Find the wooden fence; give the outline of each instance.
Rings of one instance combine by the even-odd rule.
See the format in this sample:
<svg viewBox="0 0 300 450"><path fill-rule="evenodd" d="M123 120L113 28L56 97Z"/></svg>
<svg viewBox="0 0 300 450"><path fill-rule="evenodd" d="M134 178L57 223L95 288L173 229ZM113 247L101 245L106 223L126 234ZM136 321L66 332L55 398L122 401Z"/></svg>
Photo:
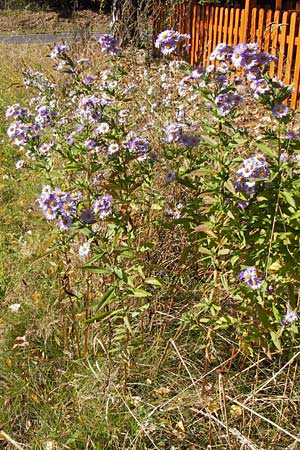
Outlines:
<svg viewBox="0 0 300 450"><path fill-rule="evenodd" d="M261 50L272 53L278 57L278 61L270 65L270 75L279 79L288 84L293 84L295 89L291 97L290 106L295 108L300 106L299 98L300 72L300 16L299 12L260 9L256 8L241 8L209 6L200 6L193 0L188 3L176 5L171 12L161 7L154 23L154 37L165 28L171 27L183 33L189 33L191 37L190 60L192 66L199 62L203 65L209 64L209 56L217 44L223 42L232 45L244 42L257 42Z"/></svg>

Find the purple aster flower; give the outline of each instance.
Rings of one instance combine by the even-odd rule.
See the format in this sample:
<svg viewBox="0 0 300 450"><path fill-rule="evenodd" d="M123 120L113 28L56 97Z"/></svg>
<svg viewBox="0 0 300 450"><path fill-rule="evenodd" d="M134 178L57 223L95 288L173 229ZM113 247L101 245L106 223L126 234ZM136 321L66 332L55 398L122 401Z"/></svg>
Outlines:
<svg viewBox="0 0 300 450"><path fill-rule="evenodd" d="M160 49L161 51L164 55L168 55L174 52L181 44L185 44L186 48L188 46L187 42L190 38L190 34L181 34L177 31L170 29L172 30L165 30L160 33L157 37L156 41L155 42L155 47Z"/></svg>
<svg viewBox="0 0 300 450"><path fill-rule="evenodd" d="M150 144L147 139L141 138L136 137L130 140L128 145L129 151L135 154L138 161L142 161L146 159L147 155L147 153L150 149Z"/></svg>
<svg viewBox="0 0 300 450"><path fill-rule="evenodd" d="M87 148L89 149L93 149L95 147L96 143L93 139L87 139L84 143Z"/></svg>
<svg viewBox="0 0 300 450"><path fill-rule="evenodd" d="M38 152L43 155L44 155L48 154L50 150L53 145L53 143L45 143L41 144L38 148Z"/></svg>
<svg viewBox="0 0 300 450"><path fill-rule="evenodd" d="M57 57L70 50L69 46L68 45L63 43L58 43L60 44L56 44L53 49L49 56L52 59L56 59Z"/></svg>
<svg viewBox="0 0 300 450"><path fill-rule="evenodd" d="M277 104L272 108L272 112L274 116L278 119L279 119L288 115L289 111L289 110L288 106L281 104Z"/></svg>
<svg viewBox="0 0 300 450"><path fill-rule="evenodd" d="M112 56L115 56L119 54L122 50L120 46L117 38L109 34L106 33L101 35L98 41L101 47L101 51L107 53Z"/></svg>
<svg viewBox="0 0 300 450"><path fill-rule="evenodd" d="M252 82L258 79L258 77L261 77L261 73L257 67L255 66L246 70L246 72L245 72L247 80Z"/></svg>
<svg viewBox="0 0 300 450"><path fill-rule="evenodd" d="M170 124L165 130L165 136L162 140L166 143L174 143L180 141L182 135L183 125L179 124Z"/></svg>
<svg viewBox="0 0 300 450"><path fill-rule="evenodd" d="M260 288L262 284L262 280L258 277L256 269L254 266L250 266L245 269L246 270L241 271L239 275L242 280L248 284L248 285L251 289L256 290Z"/></svg>
<svg viewBox="0 0 300 450"><path fill-rule="evenodd" d="M196 147L198 146L200 142L200 138L197 136L192 135L182 134L178 140L178 144L188 147Z"/></svg>
<svg viewBox="0 0 300 450"><path fill-rule="evenodd" d="M166 175L166 182L171 182L175 179L176 175L175 172L171 171Z"/></svg>
<svg viewBox="0 0 300 450"><path fill-rule="evenodd" d="M280 157L280 161L283 162L288 162L289 158L289 156L287 152L282 152L284 153L281 153Z"/></svg>
<svg viewBox="0 0 300 450"><path fill-rule="evenodd" d="M93 209L94 213L98 215L100 219L104 219L105 218L111 214L112 204L112 196L108 194L106 194L94 201L93 205Z"/></svg>
<svg viewBox="0 0 300 450"><path fill-rule="evenodd" d="M288 310L283 319L280 323L283 327L284 326L289 323L292 323L298 319L298 316L295 311L291 310Z"/></svg>
<svg viewBox="0 0 300 450"><path fill-rule="evenodd" d="M202 78L206 71L207 70L203 67L194 67L192 71L191 76L193 79L197 79Z"/></svg>
<svg viewBox="0 0 300 450"><path fill-rule="evenodd" d="M269 91L270 89L267 82L263 79L258 79L260 80L253 81L251 84L251 86L254 91L254 97L257 98L262 95Z"/></svg>
<svg viewBox="0 0 300 450"><path fill-rule="evenodd" d="M95 222L95 216L94 212L90 209L86 209L82 211L81 216L83 222L90 224Z"/></svg>
<svg viewBox="0 0 300 450"><path fill-rule="evenodd" d="M285 135L286 139L295 139L299 136L296 135L298 134L291 130L289 131L287 131L286 136Z"/></svg>
<svg viewBox="0 0 300 450"><path fill-rule="evenodd" d="M57 224L58 228L62 231L65 231L70 228L73 222L71 218L69 217L63 217L59 219L58 218Z"/></svg>
<svg viewBox="0 0 300 450"><path fill-rule="evenodd" d="M83 83L86 85L90 85L94 83L96 81L97 77L96 75L89 75L91 76L87 76L83 79Z"/></svg>

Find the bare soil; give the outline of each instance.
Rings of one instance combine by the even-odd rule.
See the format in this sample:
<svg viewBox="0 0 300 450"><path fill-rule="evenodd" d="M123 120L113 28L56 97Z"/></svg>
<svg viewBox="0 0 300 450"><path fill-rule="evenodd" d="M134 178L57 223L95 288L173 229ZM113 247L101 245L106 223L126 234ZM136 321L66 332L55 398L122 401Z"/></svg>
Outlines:
<svg viewBox="0 0 300 450"><path fill-rule="evenodd" d="M71 18L64 17L59 12L51 11L36 12L30 11L0 11L0 34L45 33L76 32L92 31L105 32L109 31L109 16L101 14L88 10L77 11Z"/></svg>

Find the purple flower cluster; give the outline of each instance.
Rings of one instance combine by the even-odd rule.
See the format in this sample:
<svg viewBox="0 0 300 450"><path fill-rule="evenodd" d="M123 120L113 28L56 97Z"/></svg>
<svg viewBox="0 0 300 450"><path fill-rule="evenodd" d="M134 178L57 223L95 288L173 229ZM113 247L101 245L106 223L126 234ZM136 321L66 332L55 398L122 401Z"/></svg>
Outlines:
<svg viewBox="0 0 300 450"><path fill-rule="evenodd" d="M250 266L245 269L246 270L241 271L239 275L242 280L247 283L250 288L254 290L256 290L260 288L262 284L262 280L258 276L256 268L254 266Z"/></svg>
<svg viewBox="0 0 300 450"><path fill-rule="evenodd" d="M254 194L256 189L256 179L266 180L269 176L268 163L263 155L257 155L243 161L240 167L236 173L237 177L234 181L235 190L238 192L243 192L249 195Z"/></svg>
<svg viewBox="0 0 300 450"><path fill-rule="evenodd" d="M132 138L129 134L129 139L126 143L125 146L128 148L129 152L134 154L137 160L137 161L141 161L145 160L150 149L150 144L148 140L143 138L137 137L132 135Z"/></svg>
<svg viewBox="0 0 300 450"><path fill-rule="evenodd" d="M48 185L43 187L40 197L37 200L39 206L42 211L47 219L48 220L57 220L57 224L60 229L63 230L69 229L73 222L73 218L76 213L78 203L81 197L81 194L77 192L67 193L59 189L53 189Z"/></svg>
<svg viewBox="0 0 300 450"><path fill-rule="evenodd" d="M183 146L191 147L195 147L199 145L200 139L198 136L185 134L183 132L184 125L180 124L171 124L165 128L165 135L163 139L164 143L176 143Z"/></svg>
<svg viewBox="0 0 300 450"><path fill-rule="evenodd" d="M108 194L106 194L94 201L93 206L93 211L96 216L97 214L100 219L103 219L110 215L112 210L112 196Z"/></svg>
<svg viewBox="0 0 300 450"><path fill-rule="evenodd" d="M92 96L82 96L80 99L78 107L78 113L79 117L85 119L90 122L95 123L101 118L101 107L103 107L107 102L103 99L94 95L90 95Z"/></svg>
<svg viewBox="0 0 300 450"><path fill-rule="evenodd" d="M29 109L25 107L21 107L17 102L16 104L9 106L6 111L6 118L11 118L15 120L21 119L29 116L31 114L30 113Z"/></svg>
<svg viewBox="0 0 300 450"><path fill-rule="evenodd" d="M235 68L239 69L240 68L250 69L255 66L263 66L268 64L277 59L272 55L265 52L258 52L258 44L254 43L247 43L249 44L242 43L238 44L234 47L226 44L227 43L221 43L216 46L210 57L211 60L224 61L226 60L231 62Z"/></svg>
<svg viewBox="0 0 300 450"><path fill-rule="evenodd" d="M109 34L106 33L101 35L98 41L101 47L101 51L107 53L112 56L115 56L119 54L122 50L120 46L117 38Z"/></svg>
<svg viewBox="0 0 300 450"><path fill-rule="evenodd" d="M190 38L190 34L181 34L177 31L171 29L169 30L165 30L160 33L159 34L155 42L155 47L161 50L163 55L168 55L172 53L182 45L185 45L187 48L187 43Z"/></svg>
<svg viewBox="0 0 300 450"><path fill-rule="evenodd" d="M237 106L241 104L243 100L241 96L234 92L227 92L216 96L215 101L219 115L224 116L228 114Z"/></svg>
<svg viewBox="0 0 300 450"><path fill-rule="evenodd" d="M44 95L46 90L54 89L55 85L51 83L43 73L37 71L33 71L30 69L25 69L23 72L24 81L24 85L28 88L28 87L32 87L38 89Z"/></svg>
<svg viewBox="0 0 300 450"><path fill-rule="evenodd" d="M61 43L59 43L55 45L52 51L49 56L51 59L55 59L60 56L64 53L70 50L69 46L67 44Z"/></svg>
<svg viewBox="0 0 300 450"><path fill-rule="evenodd" d="M50 127L54 118L58 115L57 112L51 109L47 106L39 106L37 109L37 114L35 118L35 122L41 126L41 128L43 128Z"/></svg>

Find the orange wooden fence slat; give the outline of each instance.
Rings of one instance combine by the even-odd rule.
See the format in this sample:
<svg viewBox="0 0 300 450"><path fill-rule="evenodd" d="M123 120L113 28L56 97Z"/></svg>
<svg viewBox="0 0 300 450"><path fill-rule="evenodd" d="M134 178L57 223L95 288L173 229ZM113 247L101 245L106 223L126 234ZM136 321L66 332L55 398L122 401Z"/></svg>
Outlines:
<svg viewBox="0 0 300 450"><path fill-rule="evenodd" d="M285 57L286 42L288 23L288 16L289 16L288 12L284 12L282 18L282 23L280 27L279 40L280 47L279 48L279 54L278 63L277 76L280 80L282 78L283 74L284 63Z"/></svg>
<svg viewBox="0 0 300 450"><path fill-rule="evenodd" d="M236 45L238 41L239 32L240 26L240 20L241 12L239 8L237 8L235 14L234 32L233 40L233 44Z"/></svg>
<svg viewBox="0 0 300 450"><path fill-rule="evenodd" d="M219 15L219 7L216 7L215 10L214 24L213 31L213 44L212 49L214 49L216 47L217 41L218 23L220 22L218 21Z"/></svg>
<svg viewBox="0 0 300 450"><path fill-rule="evenodd" d="M203 49L203 56L202 58L204 66L207 62L207 60L208 54L207 56L208 42L208 29L209 17L210 9L208 6L204 6L206 7L203 7L204 11L203 13L204 19L204 30Z"/></svg>
<svg viewBox="0 0 300 450"><path fill-rule="evenodd" d="M233 36L234 18L234 8L231 8L230 11L229 27L228 30L228 43L230 46L233 42Z"/></svg>
<svg viewBox="0 0 300 450"><path fill-rule="evenodd" d="M299 20L298 33L298 37L295 41L295 48L296 54L294 66L294 77L293 81L294 87L294 91L291 98L291 107L295 109L297 105L297 101L299 97L300 81L300 22Z"/></svg>
<svg viewBox="0 0 300 450"><path fill-rule="evenodd" d="M273 22L273 24L271 27L271 54L275 56L277 56L278 43L279 33L279 26L281 18L281 12L279 11L275 11ZM277 63L273 62L272 62L270 66L270 76L272 77L274 76Z"/></svg>
<svg viewBox="0 0 300 450"><path fill-rule="evenodd" d="M224 10L224 18L223 35L223 42L229 43L228 42L228 28L229 14L229 10L230 9L226 8Z"/></svg>
<svg viewBox="0 0 300 450"><path fill-rule="evenodd" d="M243 9L242 8L241 13L239 28L238 33L239 42L245 42L245 37L244 39L245 33L245 25L246 27L245 20L245 10Z"/></svg>
<svg viewBox="0 0 300 450"><path fill-rule="evenodd" d="M264 36L264 45L263 49L265 52L269 52L270 50L271 31L271 26L272 22L273 12L272 10L267 10L266 15L266 20Z"/></svg>
<svg viewBox="0 0 300 450"><path fill-rule="evenodd" d="M200 27L199 40L199 52L201 55L201 57L203 57L204 41L204 9L205 8L201 7L199 9L199 18L200 22L199 27Z"/></svg>
<svg viewBox="0 0 300 450"><path fill-rule="evenodd" d="M208 35L208 50L207 48L208 55L212 52L213 40L213 36L214 20L215 8L213 7L209 7L209 23L208 30L209 28Z"/></svg>
<svg viewBox="0 0 300 450"><path fill-rule="evenodd" d="M253 8L252 10L251 17L250 36L251 42L255 42L256 40L257 22L257 16L258 10L257 8Z"/></svg>
<svg viewBox="0 0 300 450"><path fill-rule="evenodd" d="M224 11L224 7L220 8L219 20L218 33L218 39L217 43L223 42L223 25Z"/></svg>
<svg viewBox="0 0 300 450"><path fill-rule="evenodd" d="M257 41L260 51L262 48L262 43L264 31L265 25L264 26L265 14L265 10L260 8L259 13L258 27L257 34Z"/></svg>
<svg viewBox="0 0 300 450"><path fill-rule="evenodd" d="M293 57L295 40L296 28L297 14L296 12L291 14L290 19L288 42L287 54L285 72L284 83L289 84L290 84L291 80L291 76Z"/></svg>
<svg viewBox="0 0 300 450"><path fill-rule="evenodd" d="M196 6L194 6L193 9L192 25L191 36L191 65L194 65L195 61L195 56L197 52L197 38L198 28L196 22L196 15L194 9L196 9Z"/></svg>
<svg viewBox="0 0 300 450"><path fill-rule="evenodd" d="M200 20L200 6L197 6L196 9L195 14L196 12L196 24L197 28L196 39L196 52L195 57L196 57L195 61L199 59L199 48L200 30L201 23Z"/></svg>

